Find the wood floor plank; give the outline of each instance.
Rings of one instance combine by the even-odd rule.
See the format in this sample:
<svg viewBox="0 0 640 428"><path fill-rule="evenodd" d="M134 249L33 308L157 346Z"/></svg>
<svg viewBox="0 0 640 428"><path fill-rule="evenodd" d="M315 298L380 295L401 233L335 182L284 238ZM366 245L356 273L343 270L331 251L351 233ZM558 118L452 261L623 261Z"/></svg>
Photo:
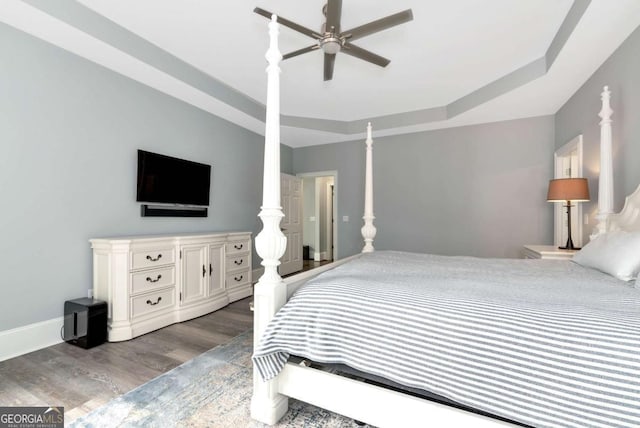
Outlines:
<svg viewBox="0 0 640 428"><path fill-rule="evenodd" d="M44 404L41 400L24 387L5 376L3 376L0 385L0 403L6 403L10 402L14 403L13 406L31 406Z"/></svg>

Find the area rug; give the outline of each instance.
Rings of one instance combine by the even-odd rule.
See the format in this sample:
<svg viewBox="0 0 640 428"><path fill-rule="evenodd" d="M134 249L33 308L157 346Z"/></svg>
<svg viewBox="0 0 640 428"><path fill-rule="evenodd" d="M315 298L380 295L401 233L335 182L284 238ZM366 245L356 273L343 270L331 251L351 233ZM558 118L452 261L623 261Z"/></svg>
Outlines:
<svg viewBox="0 0 640 428"><path fill-rule="evenodd" d="M105 428L122 427L265 427L250 418L249 409L252 387L252 331L248 331L233 339L230 343L214 348L125 394L69 424L70 427ZM290 399L288 412L276 427L307 427L312 428L357 427L354 421L308 404Z"/></svg>

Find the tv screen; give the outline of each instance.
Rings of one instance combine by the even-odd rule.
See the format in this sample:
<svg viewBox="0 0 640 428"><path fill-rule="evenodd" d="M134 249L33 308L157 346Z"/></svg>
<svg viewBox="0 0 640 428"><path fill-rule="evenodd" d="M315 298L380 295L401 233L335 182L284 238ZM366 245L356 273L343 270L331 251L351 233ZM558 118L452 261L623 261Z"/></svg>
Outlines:
<svg viewBox="0 0 640 428"><path fill-rule="evenodd" d="M137 192L137 202L147 202L209 206L211 171L211 166L204 164L154 153L138 149Z"/></svg>

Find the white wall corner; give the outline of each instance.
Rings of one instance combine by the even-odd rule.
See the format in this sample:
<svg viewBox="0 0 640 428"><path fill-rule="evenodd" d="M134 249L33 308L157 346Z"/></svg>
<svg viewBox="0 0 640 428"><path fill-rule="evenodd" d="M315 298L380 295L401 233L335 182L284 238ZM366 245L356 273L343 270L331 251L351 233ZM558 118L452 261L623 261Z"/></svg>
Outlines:
<svg viewBox="0 0 640 428"><path fill-rule="evenodd" d="M0 361L2 361L57 344L62 342L61 331L64 321L63 317L57 318L28 325L0 332Z"/></svg>

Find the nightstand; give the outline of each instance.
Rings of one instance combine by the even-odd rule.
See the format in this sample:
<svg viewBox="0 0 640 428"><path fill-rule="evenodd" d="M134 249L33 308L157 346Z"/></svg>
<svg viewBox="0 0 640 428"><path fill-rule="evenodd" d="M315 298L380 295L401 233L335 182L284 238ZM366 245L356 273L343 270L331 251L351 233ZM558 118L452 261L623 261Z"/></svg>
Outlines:
<svg viewBox="0 0 640 428"><path fill-rule="evenodd" d="M556 246L550 245L525 245L523 251L524 258L531 259L542 259L565 260L570 260L577 251L578 250L564 250L560 249Z"/></svg>

